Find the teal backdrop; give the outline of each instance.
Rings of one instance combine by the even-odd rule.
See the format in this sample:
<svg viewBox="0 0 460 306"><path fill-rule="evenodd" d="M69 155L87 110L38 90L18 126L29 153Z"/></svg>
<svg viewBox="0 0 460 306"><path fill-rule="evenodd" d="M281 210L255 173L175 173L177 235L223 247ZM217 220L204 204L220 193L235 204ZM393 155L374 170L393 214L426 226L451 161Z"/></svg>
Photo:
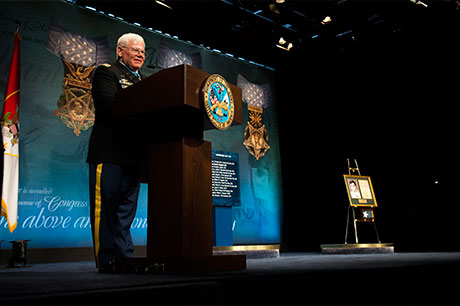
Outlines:
<svg viewBox="0 0 460 306"><path fill-rule="evenodd" d="M146 43L146 63L142 71L147 76L158 71L145 66L163 64L165 54L158 51L167 45L172 55L179 59L182 57L206 72L220 74L230 83L237 84L239 77L244 79L248 89L243 91L243 124L224 131L214 130L205 132L205 139L211 142L213 150L238 153L239 165L241 206L233 208L234 231L233 240L235 244L276 244L281 242L282 214L283 209L280 158L276 109L275 74L273 70L206 47L183 41L170 35L128 23L114 16L110 16L66 2L50 1L38 2L0 1L0 90L4 95L13 46L13 33L16 27L15 20L20 20L21 47L20 170L18 222L17 228L11 235L3 216L0 221L0 239L4 241L30 239L29 248L87 247L92 245L89 216L88 167L85 161L91 128L81 130L79 136L52 112L58 109L57 103L63 91L64 67L60 57L47 48L49 27L52 21L59 24L70 33L88 38L106 36L110 61L114 61L116 40L123 33L134 32L143 36ZM264 107L262 121L267 129L270 147L264 156L256 160L243 145L245 128L248 121L248 104ZM132 226L132 235L136 245L146 245L147 185L142 185L137 214ZM263 93L258 97L255 93Z"/></svg>

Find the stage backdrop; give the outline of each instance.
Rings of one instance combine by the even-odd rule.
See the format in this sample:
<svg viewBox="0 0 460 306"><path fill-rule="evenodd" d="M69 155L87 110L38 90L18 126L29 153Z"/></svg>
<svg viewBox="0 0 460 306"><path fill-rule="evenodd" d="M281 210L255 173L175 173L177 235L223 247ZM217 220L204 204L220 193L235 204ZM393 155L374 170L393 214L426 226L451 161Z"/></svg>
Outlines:
<svg viewBox="0 0 460 306"><path fill-rule="evenodd" d="M15 20L20 20L21 48L20 170L18 226L10 235L6 221L2 216L0 238L4 243L11 240L30 239L29 248L87 247L92 245L89 216L88 167L85 161L88 141L94 119L92 103L85 86L91 76L91 67L115 59L115 47L117 38L123 33L134 32L144 36L146 44L146 62L142 71L147 76L159 70L146 68L147 64L156 65L165 68L186 62L209 73L218 73L230 82L243 88L243 124L224 131L214 130L205 133L205 139L212 142L213 150L235 153L239 160L240 205L233 207L233 238L235 244L264 244L281 243L282 195L281 177L274 79L275 74L272 70L170 36L157 31L130 24L114 16L110 16L66 2L45 1L41 2L1 1L0 6L0 91L4 94L13 45L13 33L16 27ZM132 227L133 238L136 245L146 245L147 185L142 185L137 214ZM248 107L252 110L249 117Z"/></svg>

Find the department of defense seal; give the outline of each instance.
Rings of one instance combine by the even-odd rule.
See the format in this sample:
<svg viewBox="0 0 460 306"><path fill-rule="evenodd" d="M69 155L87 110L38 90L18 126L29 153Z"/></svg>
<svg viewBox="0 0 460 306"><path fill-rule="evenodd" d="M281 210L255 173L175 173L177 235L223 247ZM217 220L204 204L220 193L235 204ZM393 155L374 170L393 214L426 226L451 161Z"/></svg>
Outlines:
<svg viewBox="0 0 460 306"><path fill-rule="evenodd" d="M234 116L234 103L233 96L228 83L220 74L212 74L205 80L202 92L203 96L204 104L208 118L217 129L224 130L231 126Z"/></svg>

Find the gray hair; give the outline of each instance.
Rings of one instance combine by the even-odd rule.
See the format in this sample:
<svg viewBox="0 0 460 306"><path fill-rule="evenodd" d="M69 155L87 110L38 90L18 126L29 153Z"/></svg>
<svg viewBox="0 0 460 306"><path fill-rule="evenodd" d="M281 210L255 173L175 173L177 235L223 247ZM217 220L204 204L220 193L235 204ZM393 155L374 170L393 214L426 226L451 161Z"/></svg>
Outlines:
<svg viewBox="0 0 460 306"><path fill-rule="evenodd" d="M145 47L145 43L143 37L137 34L133 33L126 33L119 37L118 41L117 42L117 46L121 46L126 47L129 43L129 41L135 41L142 42L144 45Z"/></svg>

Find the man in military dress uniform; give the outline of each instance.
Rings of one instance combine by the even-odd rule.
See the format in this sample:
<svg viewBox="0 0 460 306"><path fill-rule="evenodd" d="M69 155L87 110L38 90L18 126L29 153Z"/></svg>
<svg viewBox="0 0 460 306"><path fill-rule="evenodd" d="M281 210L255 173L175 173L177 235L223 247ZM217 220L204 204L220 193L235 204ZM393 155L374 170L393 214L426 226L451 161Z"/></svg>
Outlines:
<svg viewBox="0 0 460 306"><path fill-rule="evenodd" d="M140 185L140 169L138 151L133 149L137 144L130 141L122 131L130 128L129 124L113 117L113 112L115 96L118 91L142 80L139 70L145 62L145 44L143 38L137 34L127 33L119 38L117 44L117 61L111 64L100 65L95 71L92 83L92 95L95 107L95 123L90 137L87 158L89 165L90 187L90 213L96 265L101 273L118 273L116 262L118 258L133 257L134 247L130 231L130 227L135 216Z"/></svg>

